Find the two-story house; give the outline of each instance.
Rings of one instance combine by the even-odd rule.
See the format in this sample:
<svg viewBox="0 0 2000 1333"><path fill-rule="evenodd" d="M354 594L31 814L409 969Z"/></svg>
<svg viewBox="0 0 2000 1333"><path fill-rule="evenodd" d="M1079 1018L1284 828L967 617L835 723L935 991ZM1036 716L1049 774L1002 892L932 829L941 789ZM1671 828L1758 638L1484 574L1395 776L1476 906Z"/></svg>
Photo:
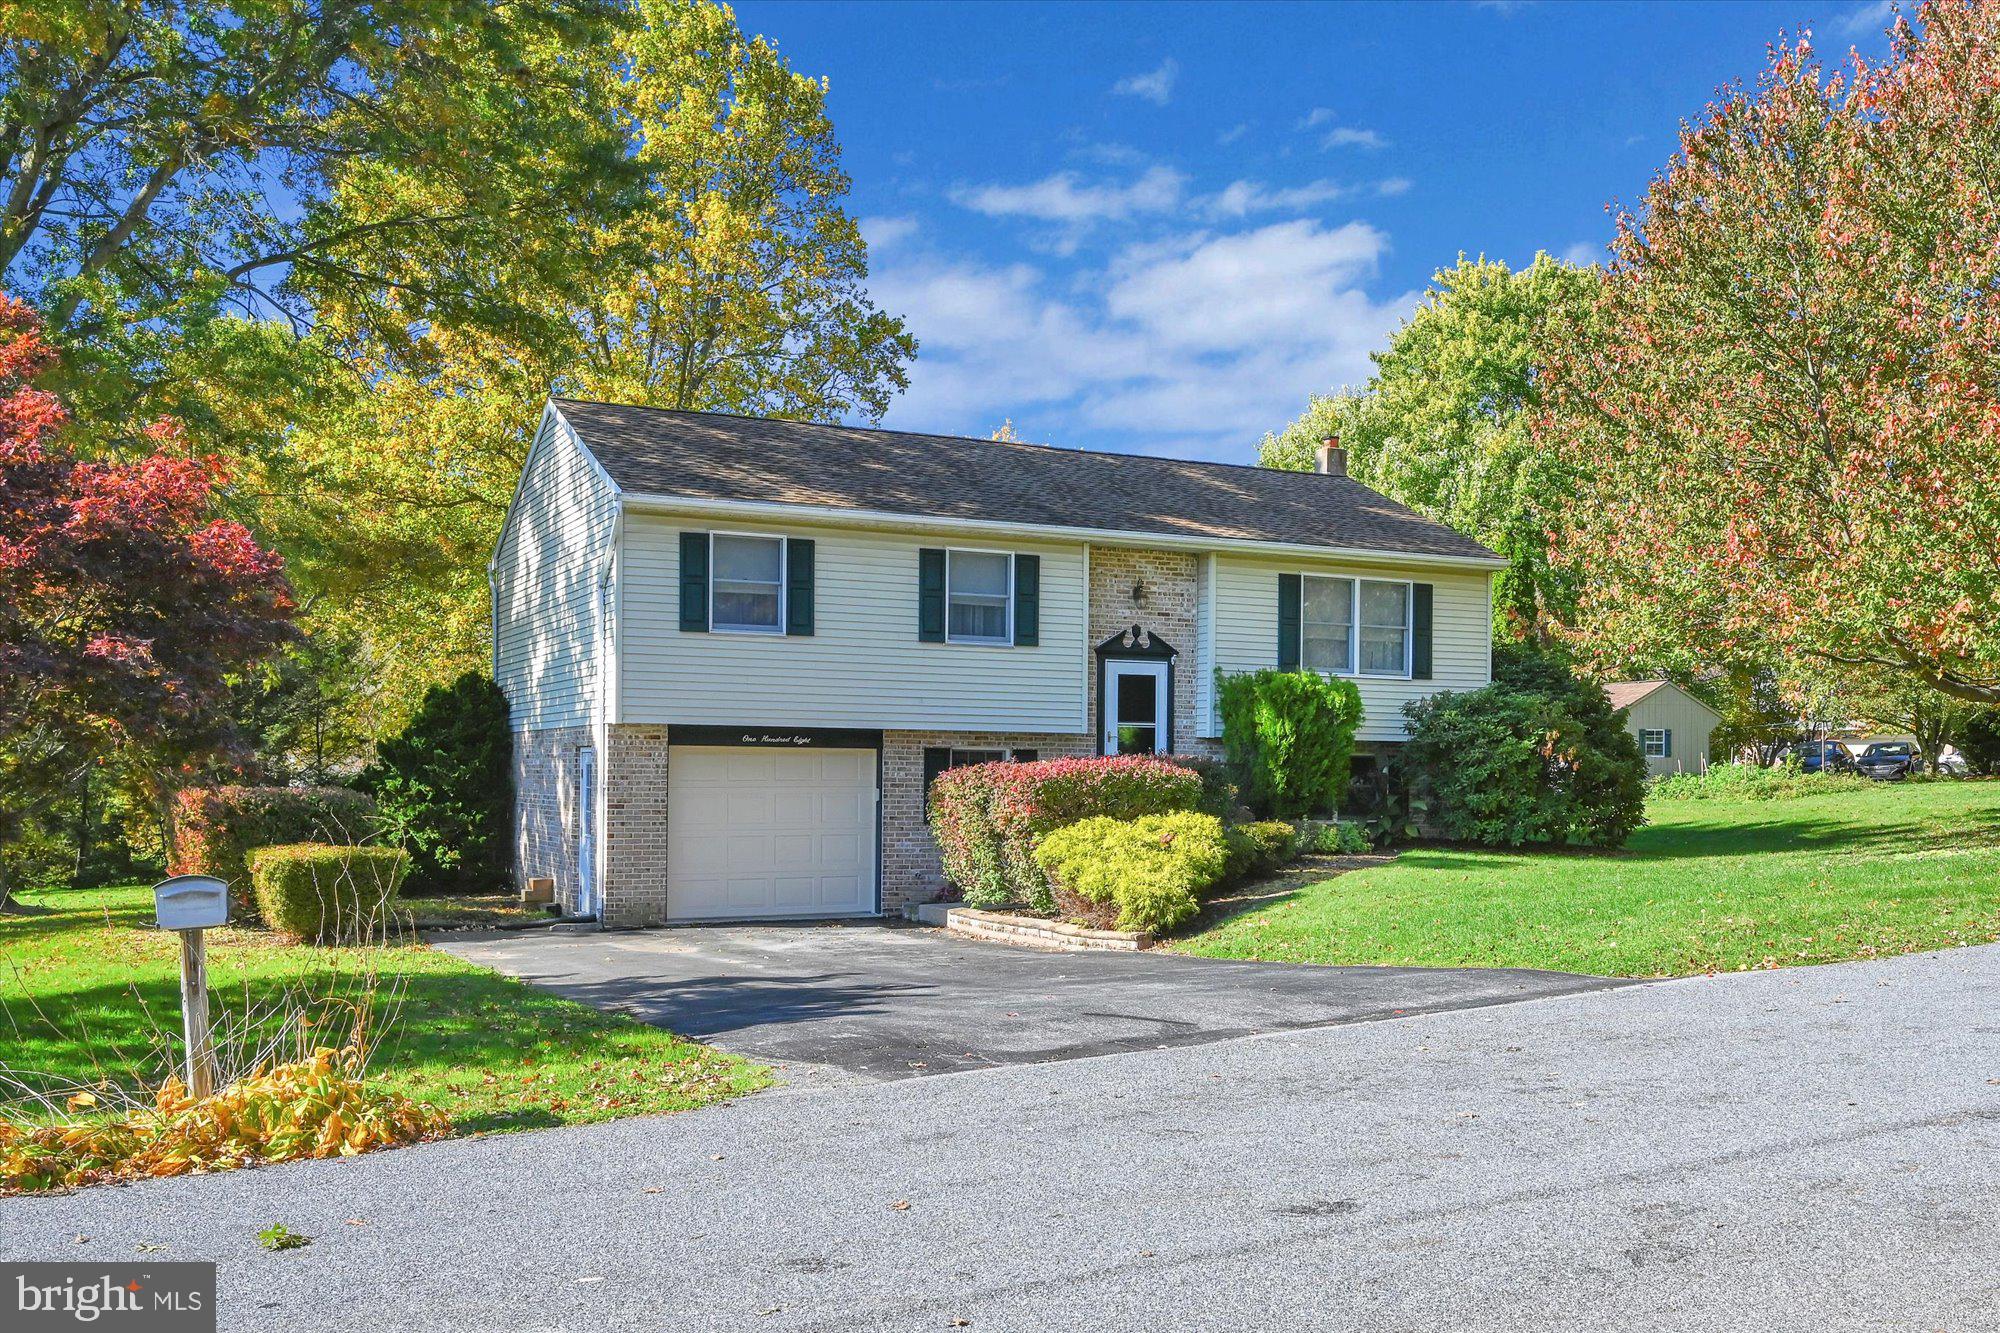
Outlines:
<svg viewBox="0 0 2000 1333"><path fill-rule="evenodd" d="M1404 738L1402 704L1436 690L1474 688L1490 679L1490 574L1503 563L1491 551L1347 478L1339 449L1327 446L1316 474L973 439L559 400L547 406L492 561L495 675L511 702L521 875L554 877L563 906L613 924L894 913L931 897L943 883L924 811L928 781L947 766L998 759L1127 752L1216 754L1215 675L1276 666L1352 677L1365 703L1359 741L1381 747Z"/></svg>

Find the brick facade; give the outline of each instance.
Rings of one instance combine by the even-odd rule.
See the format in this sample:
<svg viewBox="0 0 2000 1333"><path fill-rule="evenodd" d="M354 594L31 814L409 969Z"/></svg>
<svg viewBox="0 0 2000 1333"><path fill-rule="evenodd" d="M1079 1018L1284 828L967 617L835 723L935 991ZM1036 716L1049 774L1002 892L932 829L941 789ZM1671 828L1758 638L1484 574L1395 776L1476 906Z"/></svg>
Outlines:
<svg viewBox="0 0 2000 1333"><path fill-rule="evenodd" d="M578 840L582 826L579 808L577 753L592 743L589 727L571 727L515 732L513 736L513 775L515 791L516 869L522 888L530 878L547 877L555 879L558 900L567 907L577 900Z"/></svg>
<svg viewBox="0 0 2000 1333"><path fill-rule="evenodd" d="M1196 555L1184 552L1093 547L1091 551L1088 602L1088 641L1092 649L1112 635L1137 627L1164 640L1180 653L1173 665L1172 731L1174 752L1196 756L1220 752L1213 741L1196 737L1196 683L1200 563ZM1098 736L1098 684L1094 659L1089 664L1088 735Z"/></svg>
<svg viewBox="0 0 2000 1333"><path fill-rule="evenodd" d="M599 761L599 774L605 790L605 832L600 881L602 896L599 920L608 927L663 924L668 911L668 728L657 725L608 725L605 752Z"/></svg>
<svg viewBox="0 0 2000 1333"><path fill-rule="evenodd" d="M944 885L939 851L924 819L923 750L928 747L1035 749L1038 759L1091 754L1093 749L1089 735L915 731L884 732L881 805L881 876L883 912L898 915L912 905L933 900Z"/></svg>

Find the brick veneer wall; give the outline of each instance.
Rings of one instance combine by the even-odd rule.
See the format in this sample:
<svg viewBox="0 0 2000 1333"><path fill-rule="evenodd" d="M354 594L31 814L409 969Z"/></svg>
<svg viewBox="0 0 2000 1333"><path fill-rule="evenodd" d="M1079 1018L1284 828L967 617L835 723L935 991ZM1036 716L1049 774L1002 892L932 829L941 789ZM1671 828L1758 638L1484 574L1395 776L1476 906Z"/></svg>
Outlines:
<svg viewBox="0 0 2000 1333"><path fill-rule="evenodd" d="M606 727L606 753L598 760L605 796L605 834L600 881L602 888L601 923L607 926L659 925L666 920L668 908L668 834L669 766L668 727L620 724Z"/></svg>
<svg viewBox="0 0 2000 1333"><path fill-rule="evenodd" d="M1183 552L1094 547L1090 550L1088 640L1093 656L1087 665L1089 736L1098 736L1095 646L1114 634L1136 626L1163 639L1180 653L1173 665L1173 740L1175 753L1193 755L1220 753L1214 741L1196 735L1197 622L1200 566L1197 555ZM1139 600L1133 600L1134 584L1144 585Z"/></svg>
<svg viewBox="0 0 2000 1333"><path fill-rule="evenodd" d="M577 753L590 744L590 731L585 726L514 732L512 765L515 790L516 872L523 888L529 878L554 878L559 902L574 904L577 888L578 837L580 830Z"/></svg>
<svg viewBox="0 0 2000 1333"><path fill-rule="evenodd" d="M916 904L932 900L945 885L939 850L923 817L923 749L934 746L965 748L1033 748L1042 759L1093 753L1089 735L910 731L885 731L882 768L881 873L883 912L895 915Z"/></svg>

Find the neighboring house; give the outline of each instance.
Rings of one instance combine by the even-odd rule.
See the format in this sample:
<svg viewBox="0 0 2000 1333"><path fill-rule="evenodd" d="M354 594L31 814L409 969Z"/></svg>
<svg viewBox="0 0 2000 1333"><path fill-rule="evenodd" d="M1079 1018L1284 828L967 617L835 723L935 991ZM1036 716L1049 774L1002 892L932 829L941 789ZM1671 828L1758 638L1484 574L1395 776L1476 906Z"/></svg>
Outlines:
<svg viewBox="0 0 2000 1333"><path fill-rule="evenodd" d="M1490 680L1490 550L1349 480L1338 448L1322 449L1320 475L992 441L558 400L546 408L492 560L495 676L511 701L521 875L554 877L563 905L614 925L758 917L823 917L897 912L934 896L943 881L923 810L929 779L953 764L1109 752L1218 753L1214 673L1301 666L1353 677L1364 699L1363 750L1404 739L1403 704L1437 690L1474 688Z"/></svg>
<svg viewBox="0 0 2000 1333"><path fill-rule="evenodd" d="M1627 727L1638 741L1650 776L1660 776L1683 772L1703 772L1708 768L1710 735L1722 717L1669 680L1612 682L1603 687L1613 707L1627 711Z"/></svg>

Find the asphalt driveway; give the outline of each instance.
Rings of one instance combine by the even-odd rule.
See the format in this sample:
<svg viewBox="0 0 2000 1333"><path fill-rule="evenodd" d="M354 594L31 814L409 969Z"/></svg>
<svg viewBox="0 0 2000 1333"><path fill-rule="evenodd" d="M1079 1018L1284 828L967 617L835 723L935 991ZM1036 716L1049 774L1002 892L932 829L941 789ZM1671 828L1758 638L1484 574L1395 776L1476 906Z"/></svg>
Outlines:
<svg viewBox="0 0 2000 1333"><path fill-rule="evenodd" d="M1206 1043L1237 1037L1484 1006L1623 985L1618 980L1529 970L1338 967L1236 962L1151 953L1058 953L964 940L920 926L866 923L692 927L630 932L458 934L433 941L453 954L600 1008L621 1011L688 1036L782 1065L793 1082L881 1080Z"/></svg>

